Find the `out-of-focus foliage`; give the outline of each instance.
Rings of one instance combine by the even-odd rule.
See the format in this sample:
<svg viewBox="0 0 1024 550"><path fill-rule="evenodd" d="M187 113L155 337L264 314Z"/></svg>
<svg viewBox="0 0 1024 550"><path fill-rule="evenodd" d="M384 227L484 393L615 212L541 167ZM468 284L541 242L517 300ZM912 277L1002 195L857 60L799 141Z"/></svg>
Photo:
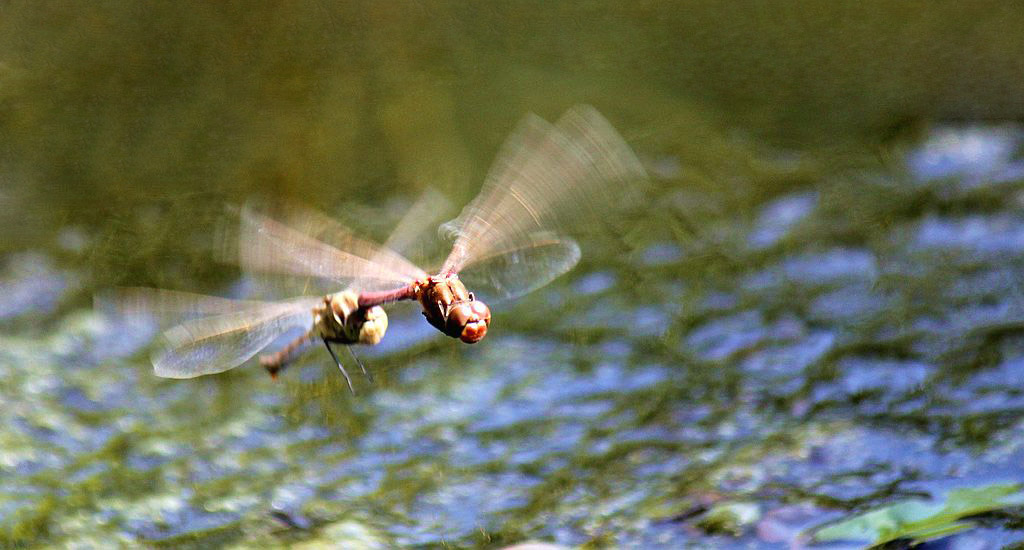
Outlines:
<svg viewBox="0 0 1024 550"><path fill-rule="evenodd" d="M814 531L812 539L819 542L840 541L853 541L878 545L899 539L907 539L909 543L918 543L973 527L970 516L1024 504L1024 493L1020 484L1008 483L951 490L938 501L929 501L918 499L906 500L859 515Z"/></svg>

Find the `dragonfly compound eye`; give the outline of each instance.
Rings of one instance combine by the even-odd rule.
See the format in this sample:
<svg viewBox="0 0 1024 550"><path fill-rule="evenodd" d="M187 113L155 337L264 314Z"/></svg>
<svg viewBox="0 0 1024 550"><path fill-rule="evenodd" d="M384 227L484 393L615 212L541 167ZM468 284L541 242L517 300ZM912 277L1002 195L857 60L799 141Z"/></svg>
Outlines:
<svg viewBox="0 0 1024 550"><path fill-rule="evenodd" d="M474 313L482 320L488 325L491 319L491 315L488 307L483 301L472 300L469 304Z"/></svg>
<svg viewBox="0 0 1024 550"><path fill-rule="evenodd" d="M449 314L446 333L451 336L456 337L466 343L474 343L482 339L486 334L490 318L489 308L481 302L471 301L454 305Z"/></svg>
<svg viewBox="0 0 1024 550"><path fill-rule="evenodd" d="M385 334L388 326L388 319L384 310L378 306L373 306L366 311L364 320L359 330L359 343L369 345L375 345L379 343Z"/></svg>

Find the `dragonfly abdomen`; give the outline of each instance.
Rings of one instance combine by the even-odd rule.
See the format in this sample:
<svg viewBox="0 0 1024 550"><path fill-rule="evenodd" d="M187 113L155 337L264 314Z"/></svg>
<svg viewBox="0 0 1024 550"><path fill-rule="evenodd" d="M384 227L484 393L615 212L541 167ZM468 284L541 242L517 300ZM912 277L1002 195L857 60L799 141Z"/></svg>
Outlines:
<svg viewBox="0 0 1024 550"><path fill-rule="evenodd" d="M312 341L313 332L309 331L291 342L277 352L260 356L259 360L261 365L270 373L271 377L276 379L278 373L304 348Z"/></svg>

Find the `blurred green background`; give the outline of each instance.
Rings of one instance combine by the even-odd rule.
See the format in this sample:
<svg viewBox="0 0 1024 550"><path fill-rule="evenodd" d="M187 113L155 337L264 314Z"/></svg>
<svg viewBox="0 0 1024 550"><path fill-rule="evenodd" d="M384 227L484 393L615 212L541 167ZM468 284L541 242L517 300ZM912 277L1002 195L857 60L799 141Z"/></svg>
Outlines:
<svg viewBox="0 0 1024 550"><path fill-rule="evenodd" d="M1024 14L1009 2L734 2L525 2L479 4L460 2L196 2L172 3L12 1L0 6L0 157L4 181L3 248L39 247L68 225L100 230L102 235L90 259L94 265L148 279L195 252L220 204L257 194L289 196L331 210L344 200L376 203L432 185L463 201L473 195L498 144L519 117L530 110L550 119L576 102L593 103L611 119L642 154L678 156L687 174L715 179L708 186L728 185L729 178L751 178L750 154L764 142L801 151L825 151L824 162L840 163L875 149L936 119L1017 119L1024 111ZM161 267L146 265L158 251Z"/></svg>

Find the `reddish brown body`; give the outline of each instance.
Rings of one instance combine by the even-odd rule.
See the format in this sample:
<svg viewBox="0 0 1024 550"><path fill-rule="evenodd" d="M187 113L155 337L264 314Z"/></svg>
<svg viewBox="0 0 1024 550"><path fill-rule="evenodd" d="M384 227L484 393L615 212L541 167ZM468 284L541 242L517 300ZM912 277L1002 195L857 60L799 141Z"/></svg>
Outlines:
<svg viewBox="0 0 1024 550"><path fill-rule="evenodd" d="M491 317L489 309L484 303L475 299L455 274L431 277L424 283L417 285L416 297L423 309L423 314L430 324L447 335L461 340L467 343L474 343L482 339L486 334Z"/></svg>

